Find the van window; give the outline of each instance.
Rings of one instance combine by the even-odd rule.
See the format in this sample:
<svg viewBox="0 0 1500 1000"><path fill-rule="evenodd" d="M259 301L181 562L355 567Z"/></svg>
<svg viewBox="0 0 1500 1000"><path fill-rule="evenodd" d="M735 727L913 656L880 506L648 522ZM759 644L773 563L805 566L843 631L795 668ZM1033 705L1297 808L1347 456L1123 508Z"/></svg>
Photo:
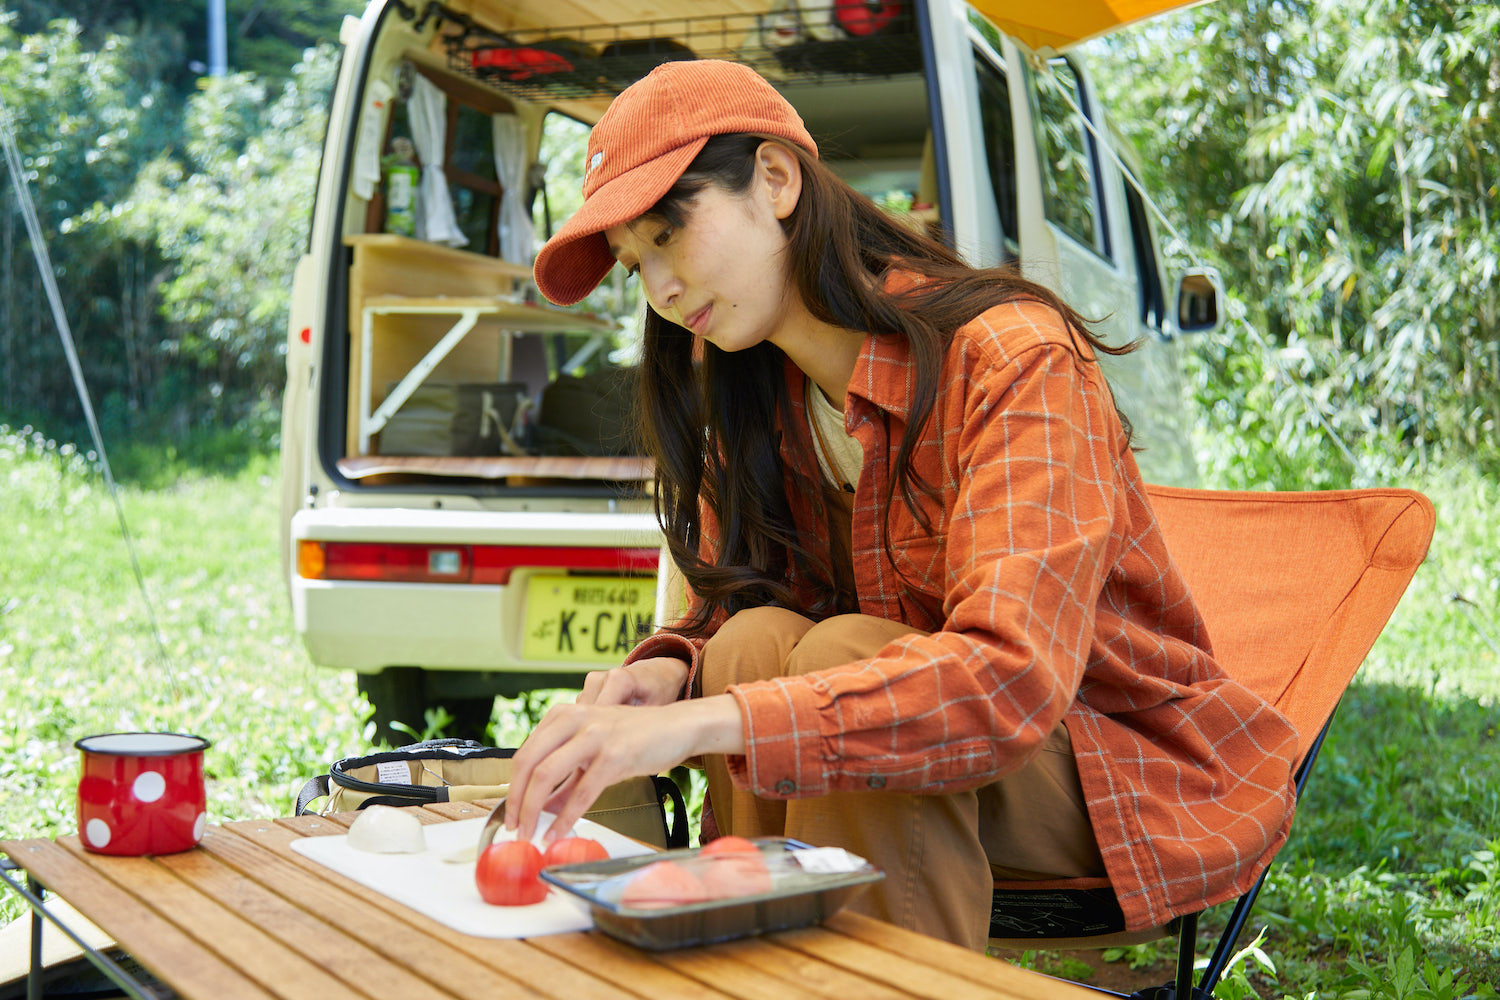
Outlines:
<svg viewBox="0 0 1500 1000"><path fill-rule="evenodd" d="M1004 74L976 49L975 60L978 80L979 108L988 167L1004 235L1008 242L1019 245L1016 173L1014 159L1014 129L1008 83Z"/></svg>
<svg viewBox="0 0 1500 1000"><path fill-rule="evenodd" d="M557 227L580 207L582 202L582 170L590 129L582 122L561 112L549 111L544 117L538 160L543 172L542 181L536 188L532 208L538 245L546 241Z"/></svg>
<svg viewBox="0 0 1500 1000"><path fill-rule="evenodd" d="M444 166L458 226L469 239L468 249L499 257L499 215L502 190L496 175L492 116L450 98L448 109L447 148Z"/></svg>
<svg viewBox="0 0 1500 1000"><path fill-rule="evenodd" d="M1134 184L1126 181L1125 190L1134 258L1138 273L1140 319L1144 325L1160 333L1164 331L1165 309L1165 293L1156 251L1155 240L1142 196Z"/></svg>
<svg viewBox="0 0 1500 1000"><path fill-rule="evenodd" d="M465 100L472 92L443 85L448 81L428 76L443 91L446 99L443 164L456 223L468 242L463 249L488 256L500 256L499 235L499 216L503 189L497 177L494 148L493 114L509 110L509 103L494 98L491 107L479 107ZM409 111L408 88L393 101L381 157L391 156L393 139L399 136L411 137L414 132ZM372 201L366 227L369 232L383 231L383 204Z"/></svg>
<svg viewBox="0 0 1500 1000"><path fill-rule="evenodd" d="M1043 184L1048 218L1081 243L1108 258L1111 254L1099 207L1095 140L1069 102L1087 110L1076 73L1066 58L1049 60L1050 72L1035 73L1039 148L1043 159Z"/></svg>

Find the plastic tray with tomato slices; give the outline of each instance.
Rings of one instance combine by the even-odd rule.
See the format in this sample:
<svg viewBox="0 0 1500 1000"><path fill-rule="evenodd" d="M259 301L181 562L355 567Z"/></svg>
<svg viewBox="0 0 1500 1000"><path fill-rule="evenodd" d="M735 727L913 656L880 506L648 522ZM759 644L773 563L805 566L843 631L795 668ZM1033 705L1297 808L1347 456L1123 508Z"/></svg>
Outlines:
<svg viewBox="0 0 1500 1000"><path fill-rule="evenodd" d="M609 935L647 950L666 950L809 926L833 915L868 886L884 878L884 873L863 859L837 848L820 848L788 838L756 838L752 843L768 878L761 878L752 861L703 848L673 850L646 856L555 866L542 870L541 878L587 903L596 927ZM654 897L641 891L643 878L654 878L647 869L660 873L663 862L676 866L669 888ZM679 882L693 883L710 886L711 897L698 899L696 890L681 892Z"/></svg>

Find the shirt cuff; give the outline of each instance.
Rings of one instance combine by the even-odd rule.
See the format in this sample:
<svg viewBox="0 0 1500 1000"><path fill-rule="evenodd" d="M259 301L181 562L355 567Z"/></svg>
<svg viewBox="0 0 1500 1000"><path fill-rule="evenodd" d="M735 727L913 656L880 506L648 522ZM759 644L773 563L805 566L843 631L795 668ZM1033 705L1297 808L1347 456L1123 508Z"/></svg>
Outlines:
<svg viewBox="0 0 1500 1000"><path fill-rule="evenodd" d="M694 695L695 689L694 683L697 677L699 666L699 647L685 637L674 633L666 632L650 635L634 648L623 661L625 665L647 658L666 656L673 657L687 662L689 667L687 678L677 700L683 700Z"/></svg>
<svg viewBox="0 0 1500 1000"><path fill-rule="evenodd" d="M824 759L820 708L828 699L804 678L782 678L730 686L727 691L737 699L745 726L746 754L727 756L728 771L735 784L763 799L788 799L821 796L830 791Z"/></svg>

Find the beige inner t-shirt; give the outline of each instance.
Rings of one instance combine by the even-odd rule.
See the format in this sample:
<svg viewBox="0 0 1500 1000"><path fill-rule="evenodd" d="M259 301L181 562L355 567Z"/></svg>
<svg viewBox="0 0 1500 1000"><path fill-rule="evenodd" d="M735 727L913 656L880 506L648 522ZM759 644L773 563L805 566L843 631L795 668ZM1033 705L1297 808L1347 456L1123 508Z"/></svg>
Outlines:
<svg viewBox="0 0 1500 1000"><path fill-rule="evenodd" d="M864 457L861 444L846 432L842 412L808 379L807 405L814 432L814 438L819 463L825 477L846 493L851 493L858 480Z"/></svg>

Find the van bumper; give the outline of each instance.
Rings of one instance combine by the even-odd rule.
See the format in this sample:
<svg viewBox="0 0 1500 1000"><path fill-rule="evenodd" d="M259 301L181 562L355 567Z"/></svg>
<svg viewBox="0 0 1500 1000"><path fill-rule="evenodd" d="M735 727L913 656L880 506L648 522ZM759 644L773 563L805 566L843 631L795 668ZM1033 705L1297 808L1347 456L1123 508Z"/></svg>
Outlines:
<svg viewBox="0 0 1500 1000"><path fill-rule="evenodd" d="M522 636L527 626L528 583L537 575L556 575L566 569L518 567L505 584L401 582L306 578L294 568L289 579L294 625L315 665L373 674L389 666L418 666L426 669L569 674L618 664L625 655L612 645L608 652L591 648L585 636L578 636L576 655L527 656ZM653 515L641 513L561 514L546 512L402 511L328 508L299 511L292 520L293 567L297 565L294 548L303 541L457 545L657 548L662 542ZM652 596L651 610L659 604L657 579L639 578Z"/></svg>

